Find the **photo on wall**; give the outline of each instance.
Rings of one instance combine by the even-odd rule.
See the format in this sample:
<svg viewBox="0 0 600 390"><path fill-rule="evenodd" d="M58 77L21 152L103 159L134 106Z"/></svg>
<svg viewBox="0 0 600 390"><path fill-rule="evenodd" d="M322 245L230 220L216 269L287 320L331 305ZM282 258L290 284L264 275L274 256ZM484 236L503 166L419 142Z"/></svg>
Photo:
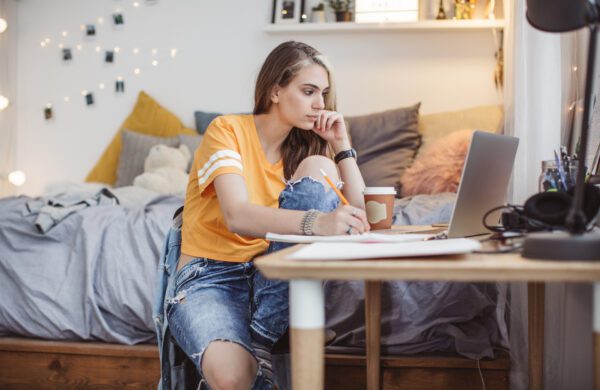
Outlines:
<svg viewBox="0 0 600 390"><path fill-rule="evenodd" d="M304 13L304 0L274 0L273 4L272 23L275 24L294 24L303 22L302 14Z"/></svg>

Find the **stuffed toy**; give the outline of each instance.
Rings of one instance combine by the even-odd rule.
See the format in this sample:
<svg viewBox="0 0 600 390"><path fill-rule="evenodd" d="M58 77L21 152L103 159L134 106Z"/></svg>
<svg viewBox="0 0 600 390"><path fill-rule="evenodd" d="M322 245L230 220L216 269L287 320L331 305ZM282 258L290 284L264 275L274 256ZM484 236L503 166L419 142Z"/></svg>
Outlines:
<svg viewBox="0 0 600 390"><path fill-rule="evenodd" d="M140 187L162 194L167 194L184 195L185 193L188 181L188 174L186 171L191 155L189 148L185 145L181 144L178 148L162 145L153 146L145 160L143 173L135 177L132 185Z"/></svg>
<svg viewBox="0 0 600 390"><path fill-rule="evenodd" d="M402 196L409 196L421 194L435 194L445 192L457 192L467 152L472 138L473 130L459 130L451 133L439 139L421 153L413 163L412 166L405 171L401 179Z"/></svg>

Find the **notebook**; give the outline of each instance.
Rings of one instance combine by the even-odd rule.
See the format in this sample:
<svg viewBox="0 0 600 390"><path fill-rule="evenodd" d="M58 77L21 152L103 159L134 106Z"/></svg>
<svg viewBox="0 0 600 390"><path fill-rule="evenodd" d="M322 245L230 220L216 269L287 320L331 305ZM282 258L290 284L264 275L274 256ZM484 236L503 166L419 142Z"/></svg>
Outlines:
<svg viewBox="0 0 600 390"><path fill-rule="evenodd" d="M266 240L270 241L294 243L336 242L339 243L357 242L364 243L392 243L429 240L436 236L432 234L387 234L373 233L369 232L364 234L348 235L315 236L299 235L286 235L271 233L266 234Z"/></svg>
<svg viewBox="0 0 600 390"><path fill-rule="evenodd" d="M315 243L305 246L285 258L292 260L311 261L327 261L383 258L414 257L445 255L454 255L468 253L480 249L481 245L479 241L472 239L460 238L454 239L404 242L402 243L382 243L376 244L354 243Z"/></svg>

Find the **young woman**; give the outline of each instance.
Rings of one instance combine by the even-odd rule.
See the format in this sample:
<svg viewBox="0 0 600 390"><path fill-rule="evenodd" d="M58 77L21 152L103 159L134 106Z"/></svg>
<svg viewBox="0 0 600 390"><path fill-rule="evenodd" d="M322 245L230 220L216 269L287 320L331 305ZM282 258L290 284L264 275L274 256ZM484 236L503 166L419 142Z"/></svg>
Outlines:
<svg viewBox="0 0 600 390"><path fill-rule="evenodd" d="M256 84L254 113L250 115L229 115L216 118L208 128L194 158L183 213L181 252L173 280L172 299L167 299L166 315L170 332L177 343L194 363L203 378L213 390L228 389L271 389L270 349L286 330L288 323L288 294L286 282L265 279L253 266L252 259L265 252L281 249L285 244L269 243L264 239L267 232L316 235L359 234L369 230L364 209L363 193L364 183L356 163L356 152L352 149L342 115L335 111L335 92L330 69L322 55L307 44L286 41L271 52L262 66ZM340 200L323 178L320 169L339 184L351 206L340 205ZM327 157L328 149L335 157L336 162Z"/></svg>

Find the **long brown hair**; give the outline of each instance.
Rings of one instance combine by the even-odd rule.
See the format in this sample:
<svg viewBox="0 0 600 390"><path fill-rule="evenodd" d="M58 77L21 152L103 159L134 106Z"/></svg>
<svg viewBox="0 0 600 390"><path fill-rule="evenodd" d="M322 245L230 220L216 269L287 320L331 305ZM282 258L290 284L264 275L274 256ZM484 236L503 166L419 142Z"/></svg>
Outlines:
<svg viewBox="0 0 600 390"><path fill-rule="evenodd" d="M272 105L271 92L275 86L285 87L289 84L302 68L308 65L317 64L323 67L328 72L329 86L329 91L324 100L325 109L336 111L336 105L335 90L331 71L326 59L314 48L301 42L289 41L278 45L267 57L261 68L256 82L254 111L255 115L267 113ZM315 133L311 131L304 130L294 127L281 145L285 179L290 179L302 160L311 155L325 155L327 151L327 142Z"/></svg>

